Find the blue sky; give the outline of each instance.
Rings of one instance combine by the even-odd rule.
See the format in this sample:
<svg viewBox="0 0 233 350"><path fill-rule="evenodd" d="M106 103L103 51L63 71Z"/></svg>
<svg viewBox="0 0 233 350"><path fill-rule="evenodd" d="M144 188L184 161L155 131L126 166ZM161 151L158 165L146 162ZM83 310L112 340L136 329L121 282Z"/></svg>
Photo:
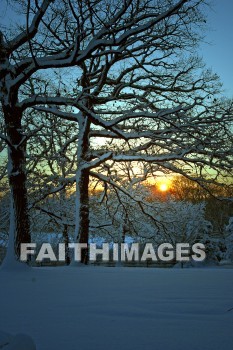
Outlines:
<svg viewBox="0 0 233 350"><path fill-rule="evenodd" d="M209 44L206 43L201 45L201 54L208 67L211 67L220 77L224 85L225 93L228 97L233 97L233 0L212 0L212 9L208 13L208 21L207 21L209 29L206 33L206 40Z"/></svg>

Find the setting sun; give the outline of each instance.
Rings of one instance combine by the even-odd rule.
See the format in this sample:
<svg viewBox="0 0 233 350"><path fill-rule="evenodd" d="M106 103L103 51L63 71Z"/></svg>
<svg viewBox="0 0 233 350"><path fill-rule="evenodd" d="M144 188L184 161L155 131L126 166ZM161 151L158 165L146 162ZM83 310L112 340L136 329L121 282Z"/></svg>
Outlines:
<svg viewBox="0 0 233 350"><path fill-rule="evenodd" d="M165 183L163 183L159 185L159 190L163 192L167 191L168 189L168 185Z"/></svg>

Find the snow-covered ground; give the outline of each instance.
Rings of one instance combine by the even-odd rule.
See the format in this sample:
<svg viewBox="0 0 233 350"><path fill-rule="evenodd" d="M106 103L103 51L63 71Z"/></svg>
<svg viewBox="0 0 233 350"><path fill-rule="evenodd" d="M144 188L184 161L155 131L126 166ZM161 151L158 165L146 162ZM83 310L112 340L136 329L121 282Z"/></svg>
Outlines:
<svg viewBox="0 0 233 350"><path fill-rule="evenodd" d="M233 269L155 269L133 268L67 267L63 268L38 268L17 270L0 271L0 330L13 335L20 333L29 335L35 342L38 350L140 350L144 349L175 350L233 350Z"/></svg>

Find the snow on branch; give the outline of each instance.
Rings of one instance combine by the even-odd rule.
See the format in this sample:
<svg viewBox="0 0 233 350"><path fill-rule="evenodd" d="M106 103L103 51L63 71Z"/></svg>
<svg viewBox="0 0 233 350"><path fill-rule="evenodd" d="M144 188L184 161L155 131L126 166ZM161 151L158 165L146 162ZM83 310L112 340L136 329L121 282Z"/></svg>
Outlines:
<svg viewBox="0 0 233 350"><path fill-rule="evenodd" d="M98 167L98 166L107 160L110 160L112 157L113 152L112 154L112 152L108 152L104 154L98 158L90 162L86 162L86 163L82 165L82 169L90 169Z"/></svg>
<svg viewBox="0 0 233 350"><path fill-rule="evenodd" d="M99 180L110 185L111 186L116 190L123 193L124 194L128 197L134 202L138 205L143 214L144 214L152 219L153 222L157 225L158 223L155 216L150 213L150 212L145 209L148 207L154 208L153 207L153 205L149 204L151 203L146 202L139 196L136 197L128 191L122 186L118 184L113 180L109 177L100 173L95 173L97 172L90 171L90 175Z"/></svg>

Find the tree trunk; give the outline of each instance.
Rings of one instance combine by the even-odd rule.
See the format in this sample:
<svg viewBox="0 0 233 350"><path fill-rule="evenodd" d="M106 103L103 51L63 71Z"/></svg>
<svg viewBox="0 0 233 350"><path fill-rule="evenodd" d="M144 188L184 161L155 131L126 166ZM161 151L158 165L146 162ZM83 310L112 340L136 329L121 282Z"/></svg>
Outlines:
<svg viewBox="0 0 233 350"><path fill-rule="evenodd" d="M70 263L69 248L68 250L69 242L68 226L69 225L65 224L63 226L63 232L62 232L64 244L65 244L65 259L66 265L69 265Z"/></svg>
<svg viewBox="0 0 233 350"><path fill-rule="evenodd" d="M77 241L80 243L85 243L87 244L87 248L83 248L81 252L81 263L88 264L89 256L88 246L89 234L89 195L88 191L89 179L89 172L90 171L86 170L85 171L81 171L79 182L78 184L76 202L77 209L76 216L77 214L77 219L76 223L77 227Z"/></svg>
<svg viewBox="0 0 233 350"><path fill-rule="evenodd" d="M3 109L6 127L7 136L9 141L8 148L8 176L12 199L12 206L13 214L10 219L15 221L14 243L14 247L16 258L19 259L20 253L20 243L30 243L31 239L30 230L30 225L28 211L28 202L26 182L26 158L25 154L26 150L26 143L24 140L24 136L22 133L22 127L21 123L22 117L22 113L15 108L10 108L8 106Z"/></svg>
<svg viewBox="0 0 233 350"><path fill-rule="evenodd" d="M89 184L89 169L85 168L86 163L89 149L89 139L90 123L87 117L83 117L83 121L79 124L79 137L77 154L78 158L78 165L76 177L76 219L75 234L77 242L82 243L87 243L87 249L82 249L81 254L81 263L88 264L89 256L88 246L89 232L89 190L88 192Z"/></svg>
<svg viewBox="0 0 233 350"><path fill-rule="evenodd" d="M75 234L77 242L81 243L85 243L87 247L81 250L81 263L88 264L89 258L89 251L88 246L89 236L89 182L90 170L86 167L88 160L88 155L90 148L89 138L90 128L91 123L88 117L84 113L82 119L79 123L79 136L77 152L77 162L76 185L76 219ZM82 67L83 73L81 80L81 85L86 94L90 94L90 82L87 70L87 68L84 63ZM92 109L92 103L88 97L82 102L90 109Z"/></svg>
<svg viewBox="0 0 233 350"><path fill-rule="evenodd" d="M69 244L69 228L68 224L64 224L63 222L62 227L62 234L63 240L65 247L65 261L66 265L69 265L70 263ZM65 221L67 220L67 214L65 209L64 211L64 207L67 200L66 187L64 186L64 187L60 192L60 214L61 218ZM61 169L63 178L67 177L66 176L66 170L64 166L63 165ZM60 184L65 185L66 184L62 183Z"/></svg>

